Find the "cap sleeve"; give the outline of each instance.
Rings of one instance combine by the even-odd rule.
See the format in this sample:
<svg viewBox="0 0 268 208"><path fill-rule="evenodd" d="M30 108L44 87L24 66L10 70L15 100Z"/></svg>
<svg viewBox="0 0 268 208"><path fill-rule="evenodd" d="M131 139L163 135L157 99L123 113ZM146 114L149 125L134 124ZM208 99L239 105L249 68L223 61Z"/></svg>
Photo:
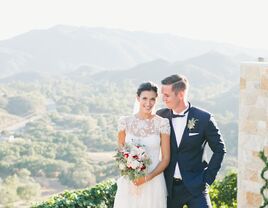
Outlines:
<svg viewBox="0 0 268 208"><path fill-rule="evenodd" d="M160 133L165 134L169 134L170 136L170 127L169 120L167 118L163 118L161 119L160 128Z"/></svg>
<svg viewBox="0 0 268 208"><path fill-rule="evenodd" d="M126 118L127 117L123 116L119 118L118 123L118 131L122 131L126 130Z"/></svg>

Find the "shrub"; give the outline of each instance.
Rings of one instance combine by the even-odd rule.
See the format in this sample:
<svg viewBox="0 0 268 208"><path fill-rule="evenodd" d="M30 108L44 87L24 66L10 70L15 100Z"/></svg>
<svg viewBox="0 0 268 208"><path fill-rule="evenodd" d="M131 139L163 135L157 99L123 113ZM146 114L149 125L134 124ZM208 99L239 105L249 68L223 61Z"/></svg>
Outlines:
<svg viewBox="0 0 268 208"><path fill-rule="evenodd" d="M114 180L107 180L94 186L94 187L83 190L68 192L70 191L67 191L51 198L45 202L38 205L33 206L32 208L112 208L113 206L115 193L117 188L116 184Z"/></svg>
<svg viewBox="0 0 268 208"><path fill-rule="evenodd" d="M94 175L92 173L92 168L89 166L85 166L79 167L78 165L74 167L69 169L66 171L62 171L59 177L60 182L64 185L75 188L83 188L87 187L96 183L96 179Z"/></svg>
<svg viewBox="0 0 268 208"><path fill-rule="evenodd" d="M234 208L237 207L237 173L233 172L231 172L225 176L222 180L216 180L212 185L209 192L213 207L216 208L226 208L230 207Z"/></svg>
<svg viewBox="0 0 268 208"><path fill-rule="evenodd" d="M26 115L35 111L35 106L33 102L29 99L25 98L26 97L16 96L18 97L13 97L9 98L8 102L6 107L8 112L12 114L14 114L20 116Z"/></svg>
<svg viewBox="0 0 268 208"><path fill-rule="evenodd" d="M117 187L114 180L108 180L88 189L70 192L65 192L57 196L52 197L47 201L39 205L35 206L31 208L112 208ZM221 180L216 180L210 188L209 194L212 202L213 208L236 208L237 206L236 193L237 195L237 173L232 172L227 175Z"/></svg>

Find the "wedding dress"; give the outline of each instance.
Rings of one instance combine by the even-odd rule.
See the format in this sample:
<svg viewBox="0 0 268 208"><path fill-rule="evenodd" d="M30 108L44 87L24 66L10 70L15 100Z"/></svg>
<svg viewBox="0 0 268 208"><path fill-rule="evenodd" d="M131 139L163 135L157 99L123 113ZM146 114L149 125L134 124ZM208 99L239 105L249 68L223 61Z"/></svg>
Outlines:
<svg viewBox="0 0 268 208"><path fill-rule="evenodd" d="M145 149L150 158L152 162L148 169L150 173L158 164L161 158L160 133L170 134L170 128L168 119L163 118L156 115L151 119L146 119L144 120L140 119L135 115L130 115L132 116L122 117L119 120L119 130L125 130L126 134L125 142L128 143L134 142L145 146ZM114 208L166 208L166 200L167 194L165 181L163 172L155 177L151 180L139 186L135 186L126 176L121 176L117 181L117 192L115 197Z"/></svg>

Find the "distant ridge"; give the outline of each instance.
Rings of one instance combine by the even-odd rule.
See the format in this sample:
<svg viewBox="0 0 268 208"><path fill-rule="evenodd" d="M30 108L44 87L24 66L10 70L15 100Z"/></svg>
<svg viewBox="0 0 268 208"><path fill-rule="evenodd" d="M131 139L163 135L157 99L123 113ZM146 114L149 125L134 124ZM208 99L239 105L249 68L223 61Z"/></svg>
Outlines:
<svg viewBox="0 0 268 208"><path fill-rule="evenodd" d="M24 71L32 71L55 74L64 73L76 70L79 66L84 65L95 66L105 70L128 69L140 64L158 59L162 59L172 63L195 57L213 50L227 56L238 57L240 53L250 57L258 57L260 54L268 56L268 52L263 50L249 49L239 47L229 44L219 43L208 41L203 41L190 39L168 34L153 33L138 31L129 31L114 29L78 27L59 25L43 30L33 30L7 40L0 41L0 71L1 75L16 73Z"/></svg>
<svg viewBox="0 0 268 208"><path fill-rule="evenodd" d="M97 73L92 76L88 76L88 79L104 81L115 82L119 83L125 80L132 80L137 84L144 80L151 80L156 82L159 84L162 79L167 76L173 74L182 74L186 75L189 79L193 86L200 87L212 85L226 82L226 83L230 82L237 83L239 79L239 63L234 61L232 58L219 53L214 51L210 51L197 57L191 58L184 61L177 62L173 63L168 62L162 59L159 59L138 65L129 69L124 70L106 71L101 72Z"/></svg>
<svg viewBox="0 0 268 208"><path fill-rule="evenodd" d="M41 73L36 72L32 72L28 71L30 72L22 72L9 76L5 78L0 79L0 83L4 83L17 82L28 82L41 81L45 79L45 76L40 74Z"/></svg>

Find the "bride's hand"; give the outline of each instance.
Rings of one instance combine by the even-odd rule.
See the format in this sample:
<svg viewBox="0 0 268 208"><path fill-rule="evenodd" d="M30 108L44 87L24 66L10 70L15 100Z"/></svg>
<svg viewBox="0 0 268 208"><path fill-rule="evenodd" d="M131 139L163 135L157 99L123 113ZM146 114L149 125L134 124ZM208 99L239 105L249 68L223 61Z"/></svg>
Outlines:
<svg viewBox="0 0 268 208"><path fill-rule="evenodd" d="M141 185L147 182L147 177L145 176L143 177L138 178L134 180L133 179L133 184L137 186Z"/></svg>

